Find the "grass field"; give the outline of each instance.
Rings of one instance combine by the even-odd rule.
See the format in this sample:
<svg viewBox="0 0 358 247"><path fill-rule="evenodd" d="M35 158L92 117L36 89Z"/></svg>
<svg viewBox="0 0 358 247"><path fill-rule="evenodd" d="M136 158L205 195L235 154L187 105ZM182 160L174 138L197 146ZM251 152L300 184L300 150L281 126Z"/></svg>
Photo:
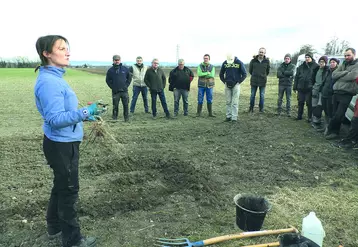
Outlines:
<svg viewBox="0 0 358 247"><path fill-rule="evenodd" d="M217 77L214 97L214 111L217 118L208 118L205 110L202 118L195 118L197 90L194 82L189 98L189 117L182 116L182 110L177 119L166 120L159 104L159 118L153 121L150 115L144 113L142 99L138 100L136 112L129 123L110 121L110 114L104 115L106 129L116 140L107 135L102 139L98 137L94 143L84 140L81 146L79 216L84 234L98 237L98 246L108 247L121 246L154 246L154 237L187 237L193 241L242 231L235 226L235 208L233 197L239 193L253 193L266 197L273 207L264 221L263 229L278 229L292 225L301 230L302 218L312 211L320 218L326 232L324 246L337 247L340 240L346 247L358 247L358 179L357 152L337 149L320 134L315 132L306 121L295 121L291 118L275 116L277 96L277 80L270 77L266 90L266 113L259 114L256 106L254 114L247 114L249 99L249 77L241 86L239 124L224 123L225 109L224 87ZM49 242L41 236L46 232L45 213L52 183L52 172L45 163L42 151L42 121L34 103L33 89L36 76L32 69L0 69L0 99L2 120L0 124L0 246L59 246L56 242ZM110 91L104 81L104 75L72 70L68 70L65 77L76 93L82 105L89 101L101 99L111 104ZM276 241L276 236L243 240L232 240L215 246L232 247ZM165 91L169 108L173 113L173 97L171 92ZM89 135L92 123L85 122L85 133ZM293 117L296 113L296 100L293 94Z"/></svg>

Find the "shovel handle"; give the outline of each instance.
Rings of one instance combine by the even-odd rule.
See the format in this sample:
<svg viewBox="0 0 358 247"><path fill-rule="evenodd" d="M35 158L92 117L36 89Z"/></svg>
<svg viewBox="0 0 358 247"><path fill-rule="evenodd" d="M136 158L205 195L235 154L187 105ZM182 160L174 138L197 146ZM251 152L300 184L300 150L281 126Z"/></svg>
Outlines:
<svg viewBox="0 0 358 247"><path fill-rule="evenodd" d="M278 242L273 242L271 243L259 244L255 245L241 246L244 247L275 247L280 246L280 243Z"/></svg>
<svg viewBox="0 0 358 247"><path fill-rule="evenodd" d="M236 234L231 234L207 239L203 241L204 245L209 245L221 242L228 240L238 239L254 237L270 235L275 235L284 233L297 232L299 231L295 228L294 227L290 228L274 230L264 230L260 231L244 232Z"/></svg>
<svg viewBox="0 0 358 247"><path fill-rule="evenodd" d="M273 242L271 243L261 244L255 245L241 246L244 247L275 247L280 246L280 243L278 242Z"/></svg>

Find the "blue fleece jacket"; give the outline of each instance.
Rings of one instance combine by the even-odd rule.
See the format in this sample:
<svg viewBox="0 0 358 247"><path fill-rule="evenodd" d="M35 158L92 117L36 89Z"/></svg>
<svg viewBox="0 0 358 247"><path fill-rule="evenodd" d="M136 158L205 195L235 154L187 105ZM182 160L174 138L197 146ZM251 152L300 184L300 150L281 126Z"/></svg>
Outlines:
<svg viewBox="0 0 358 247"><path fill-rule="evenodd" d="M78 105L78 100L76 95L64 79L62 78L65 71L64 69L52 66L41 66L34 90L36 105L39 112L44 120L43 129L45 135L51 140L59 142L67 142L82 141L83 137L83 125L82 121L90 116L87 108L77 109Z"/></svg>
<svg viewBox="0 0 358 247"><path fill-rule="evenodd" d="M234 86L238 83L242 83L245 79L247 77L247 73L244 65L242 61L240 61L236 56L232 64L228 64L226 60L222 65L219 76L220 76L221 81L226 84L229 88Z"/></svg>

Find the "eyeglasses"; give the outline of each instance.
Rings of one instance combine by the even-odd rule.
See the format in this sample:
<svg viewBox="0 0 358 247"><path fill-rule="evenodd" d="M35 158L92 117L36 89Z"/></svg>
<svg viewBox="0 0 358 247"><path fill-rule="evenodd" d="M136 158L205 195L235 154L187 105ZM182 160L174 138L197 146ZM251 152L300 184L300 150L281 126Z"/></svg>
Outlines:
<svg viewBox="0 0 358 247"><path fill-rule="evenodd" d="M184 66L184 64L177 64L180 66Z"/></svg>
<svg viewBox="0 0 358 247"><path fill-rule="evenodd" d="M155 64L159 65L159 63L157 62L152 63Z"/></svg>
<svg viewBox="0 0 358 247"><path fill-rule="evenodd" d="M116 59L113 61L120 61L120 59Z"/></svg>
<svg viewBox="0 0 358 247"><path fill-rule="evenodd" d="M352 55L344 55L344 57L350 57Z"/></svg>
<svg viewBox="0 0 358 247"><path fill-rule="evenodd" d="M312 57L307 57L309 56L305 57L305 59L311 58Z"/></svg>

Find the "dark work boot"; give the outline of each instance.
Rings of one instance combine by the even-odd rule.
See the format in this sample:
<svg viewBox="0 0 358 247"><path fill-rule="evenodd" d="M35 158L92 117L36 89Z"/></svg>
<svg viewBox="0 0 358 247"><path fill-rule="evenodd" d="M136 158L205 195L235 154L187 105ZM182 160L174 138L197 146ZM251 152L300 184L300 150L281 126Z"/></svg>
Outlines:
<svg viewBox="0 0 358 247"><path fill-rule="evenodd" d="M124 107L123 115L125 123L126 122L130 121L129 120L129 111L128 106L126 107Z"/></svg>
<svg viewBox="0 0 358 247"><path fill-rule="evenodd" d="M307 108L307 115L308 113L307 118L307 122L311 122L312 120L313 113L313 109L312 105L307 105L308 110Z"/></svg>
<svg viewBox="0 0 358 247"><path fill-rule="evenodd" d="M249 109L249 113L253 113L253 106L250 106Z"/></svg>
<svg viewBox="0 0 358 247"><path fill-rule="evenodd" d="M197 112L196 116L199 117L201 116L202 108L203 105L202 104L198 104L197 107Z"/></svg>
<svg viewBox="0 0 358 247"><path fill-rule="evenodd" d="M207 107L209 115L209 117L216 117L214 114L213 116L212 105L211 103L207 103Z"/></svg>
<svg viewBox="0 0 358 247"><path fill-rule="evenodd" d="M84 237L86 238L82 238L79 243L76 243L78 244L71 246L74 247L95 247L96 245L96 239L93 237Z"/></svg>
<svg viewBox="0 0 358 247"><path fill-rule="evenodd" d="M118 118L118 111L114 110L113 109L112 118L113 120L117 120Z"/></svg>
<svg viewBox="0 0 358 247"><path fill-rule="evenodd" d="M304 103L299 103L298 106L298 115L296 119L297 120L302 120L303 113L304 109Z"/></svg>

